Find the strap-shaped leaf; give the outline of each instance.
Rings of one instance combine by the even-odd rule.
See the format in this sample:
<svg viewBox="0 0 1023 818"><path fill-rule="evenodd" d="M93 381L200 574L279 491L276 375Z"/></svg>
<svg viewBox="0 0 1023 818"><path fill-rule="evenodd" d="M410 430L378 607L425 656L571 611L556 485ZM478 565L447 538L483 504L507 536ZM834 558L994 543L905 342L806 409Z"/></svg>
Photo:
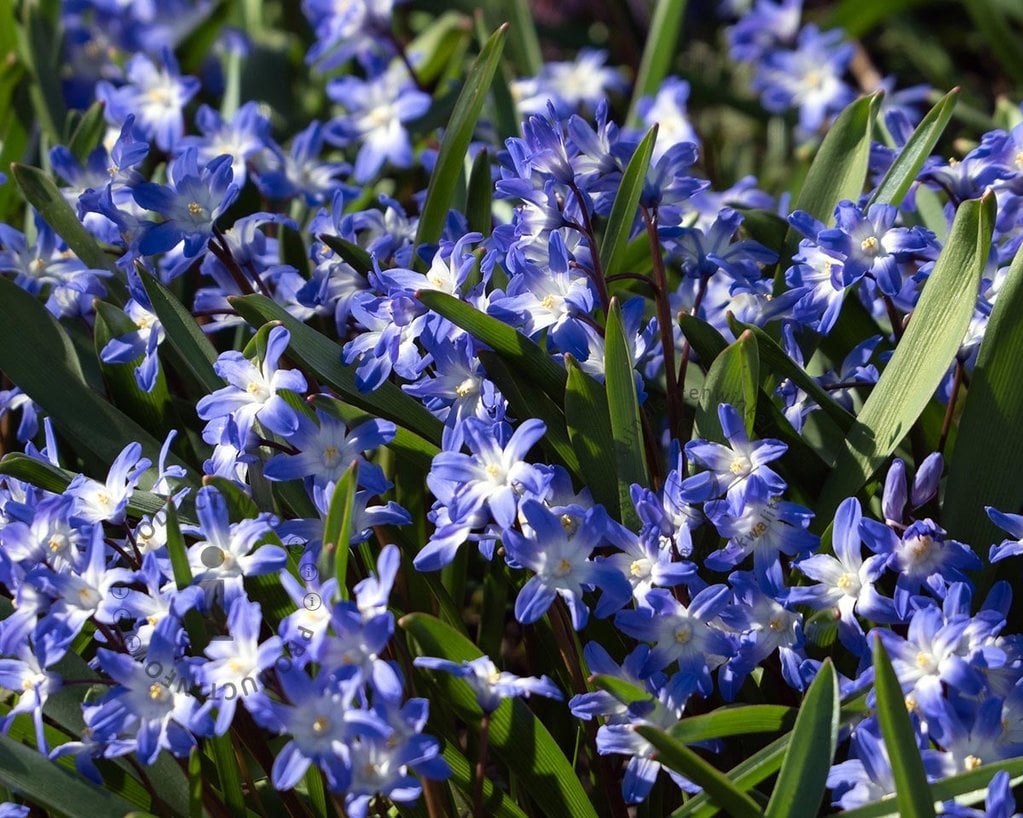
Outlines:
<svg viewBox="0 0 1023 818"><path fill-rule="evenodd" d="M793 727L797 711L790 707L766 704L756 705L726 706L709 713L684 718L668 731L671 736L682 742L691 743L718 738L759 733L767 733L788 731Z"/></svg>
<svg viewBox="0 0 1023 818"><path fill-rule="evenodd" d="M491 750L519 779L524 788L549 814L574 818L595 818L596 813L572 766L547 729L522 700L517 698L504 701L491 715L489 738ZM418 613L404 616L398 623L417 643L420 655L441 657L456 662L475 659L483 655L470 640L433 616ZM482 712L471 689L465 682L445 674L431 672L428 677L442 694L436 699L450 706L457 716L473 731L478 731Z"/></svg>
<svg viewBox="0 0 1023 818"><path fill-rule="evenodd" d="M818 382L793 360L772 337L759 327L736 321L729 313L729 320L733 333L750 332L756 340L756 346L761 364L774 372L781 378L788 378L809 395L841 430L848 432L856 419L843 407L833 400L830 394L820 386Z"/></svg>
<svg viewBox="0 0 1023 818"><path fill-rule="evenodd" d="M722 404L729 404L744 418L747 434L752 432L756 415L759 384L759 359L757 342L751 331L745 330L738 339L715 358L709 369L696 416L697 431L700 437L721 442L725 441L717 411Z"/></svg>
<svg viewBox="0 0 1023 818"><path fill-rule="evenodd" d="M209 394L225 386L223 380L214 371L212 365L217 360L217 351L191 314L171 292L157 278L140 268L139 275L153 308L162 325L168 342L180 356L182 362Z"/></svg>
<svg viewBox="0 0 1023 818"><path fill-rule="evenodd" d="M939 804L954 799L958 805L967 806L985 801L990 780L998 773L1004 771L1010 773L1010 787L1016 787L1023 782L1023 757L1009 760L990 763L968 772L942 779L929 787L932 804ZM900 818L900 805L896 798L891 797L844 812L841 814L850 818Z"/></svg>
<svg viewBox="0 0 1023 818"><path fill-rule="evenodd" d="M506 23L497 29L485 45L469 72L447 126L434 169L431 175L417 230L415 245L432 244L440 239L454 191L460 180L460 170L493 78L499 64L507 27Z"/></svg>
<svg viewBox="0 0 1023 818"><path fill-rule="evenodd" d="M626 337L619 302L612 298L605 328L605 381L618 481L618 494L623 523L631 527L639 522L631 500L630 487L634 482L647 487L649 482L644 452L643 427L637 395L632 354Z"/></svg>
<svg viewBox="0 0 1023 818"><path fill-rule="evenodd" d="M960 89L956 88L949 92L936 103L920 123L898 155L870 199L870 204L877 202L890 204L897 207L901 204L920 170L944 131L954 111Z"/></svg>
<svg viewBox="0 0 1023 818"><path fill-rule="evenodd" d="M613 517L620 519L620 504L613 451L613 435L605 388L582 369L571 355L566 355L565 360L568 376L565 398L565 416L568 434L579 461L580 467L595 500L605 506Z"/></svg>
<svg viewBox="0 0 1023 818"><path fill-rule="evenodd" d="M81 261L90 268L110 271L123 276L116 266L112 257L107 255L81 223L76 214L47 174L38 168L15 163L12 167L13 176L26 199L64 240ZM123 286L113 279L109 284L123 292Z"/></svg>
<svg viewBox="0 0 1023 818"><path fill-rule="evenodd" d="M658 130L656 125L648 131L632 156L624 172L616 194L600 246L599 254L605 276L612 276L622 271L631 231L636 221L637 210L649 167Z"/></svg>
<svg viewBox="0 0 1023 818"><path fill-rule="evenodd" d="M939 385L960 346L973 313L981 276L987 261L994 221L994 195L988 194L983 199L967 201L960 206L948 240L925 286L902 339L860 412L832 473L822 492L818 509L818 520L830 520L834 511L843 499L856 493L908 433Z"/></svg>
<svg viewBox="0 0 1023 818"><path fill-rule="evenodd" d="M327 234L320 234L319 239L336 253L347 263L360 274L367 275L373 270L373 263L371 254L363 248L341 237Z"/></svg>
<svg viewBox="0 0 1023 818"><path fill-rule="evenodd" d="M441 439L441 423L423 406L392 383L386 382L374 391L368 393L360 391L355 381L355 368L341 363L341 348L325 336L296 319L274 302L262 295L255 294L228 299L239 313L255 328L270 322L278 322L289 330L292 339L286 354L315 375L318 380L331 386L344 400L373 414L407 427L431 442L439 444Z"/></svg>
<svg viewBox="0 0 1023 818"><path fill-rule="evenodd" d="M687 0L658 0L652 15L644 49L633 90L628 117L628 122L635 123L638 115L637 108L641 97L654 95L662 81L670 72L673 61L679 52L678 44L686 11Z"/></svg>
<svg viewBox="0 0 1023 818"><path fill-rule="evenodd" d="M873 662L877 703L876 712L891 764L899 813L904 818L934 818L935 813L933 801L930 794L927 777L914 729L907 710L900 683L880 638L876 636L873 648Z"/></svg>
<svg viewBox="0 0 1023 818"><path fill-rule="evenodd" d="M831 660L825 660L805 697L796 719L788 749L766 811L767 818L816 818L825 791L826 781L838 741L840 701L837 678Z"/></svg>
<svg viewBox="0 0 1023 818"><path fill-rule="evenodd" d="M326 577L335 576L338 582L338 589L341 599L348 599L347 580L347 573L355 508L355 499L357 488L357 463L354 461L337 483L329 505L328 512L324 525L323 545L320 554L320 575Z"/></svg>
<svg viewBox="0 0 1023 818"><path fill-rule="evenodd" d="M1023 346L1023 323L1018 319L1023 311L1023 253L1022 249L1017 252L989 319L971 378L954 448L949 461L949 471L944 503L944 523L952 536L979 547L1000 540L1000 533L984 512L985 504L1014 513L1023 505L1023 483L1018 479L1019 465L1023 460L1023 359L1018 352Z"/></svg>
<svg viewBox="0 0 1023 818"><path fill-rule="evenodd" d="M805 211L826 224L832 219L835 206L844 199L857 201L865 183L873 137L874 120L880 104L881 91L869 97L863 97L847 106L829 129L808 171L793 209ZM779 275L783 272L798 244L800 234L790 227L785 243L785 249L779 262Z"/></svg>
<svg viewBox="0 0 1023 818"><path fill-rule="evenodd" d="M685 745L653 726L640 724L633 729L657 749L657 760L702 787L710 799L734 818L755 818L764 814L758 804L747 793L740 789L726 776Z"/></svg>
<svg viewBox="0 0 1023 818"><path fill-rule="evenodd" d="M158 461L161 445L147 430L101 397L84 383L80 366L70 341L61 326L37 299L7 279L0 279L0 370L45 410L77 446L93 454L102 464L111 464L126 445L134 441L141 443L144 455L154 463ZM168 459L177 465L181 462L172 456Z"/></svg>
<svg viewBox="0 0 1023 818"><path fill-rule="evenodd" d="M50 761L36 750L22 745L5 735L0 735L0 782L11 791L19 794L45 810L47 814L58 814L74 818L122 818L134 809L132 804L91 784L80 776L71 773Z"/></svg>
<svg viewBox="0 0 1023 818"><path fill-rule="evenodd" d="M566 371L534 342L513 328L449 294L433 290L421 290L415 295L421 303L488 345L504 359L515 372L525 374L560 405L563 399L567 377Z"/></svg>

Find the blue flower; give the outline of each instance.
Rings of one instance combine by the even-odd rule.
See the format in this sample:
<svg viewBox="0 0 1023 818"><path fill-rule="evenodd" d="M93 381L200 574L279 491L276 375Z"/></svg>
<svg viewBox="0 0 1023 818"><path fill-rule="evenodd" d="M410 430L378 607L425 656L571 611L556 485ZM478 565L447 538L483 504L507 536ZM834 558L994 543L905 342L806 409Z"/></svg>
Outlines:
<svg viewBox="0 0 1023 818"><path fill-rule="evenodd" d="M96 97L105 103L105 115L110 123L120 126L129 115L134 115L136 126L146 139L154 141L159 149L167 153L174 149L184 130L183 109L200 88L199 80L193 77L181 77L177 62L169 48L163 48L162 65L158 65L145 55L138 53L132 56L125 67L126 85L115 89L109 82L100 82L96 89Z"/></svg>
<svg viewBox="0 0 1023 818"><path fill-rule="evenodd" d="M361 184L371 181L387 160L397 167L410 167L413 158L411 143L404 124L426 113L432 102L430 96L415 87L404 68L397 66L366 80L351 75L330 80L327 89L328 96L347 110L346 114L334 118L326 126L325 132L327 140L340 146L359 145L354 167L354 180Z"/></svg>
<svg viewBox="0 0 1023 818"><path fill-rule="evenodd" d="M685 479L680 489L690 502L718 497L725 493L740 505L751 477L756 476L762 481L769 494L779 494L785 490L786 483L766 464L780 457L789 448L782 441L771 439L750 442L742 417L735 408L728 404L718 406L718 417L729 446L701 439L689 441L684 447L687 457L693 462L710 470Z"/></svg>
<svg viewBox="0 0 1023 818"><path fill-rule="evenodd" d="M655 643L643 668L644 674L662 670L674 662L678 662L678 672L673 679L673 687L688 692L698 690L709 696L714 687L710 675L713 669L724 663L735 654L736 649L728 635L711 622L731 603L731 593L725 585L714 585L704 589L694 596L688 606L683 606L667 590L655 589L647 594L645 608L619 611L615 619L616 626L626 634L638 639Z"/></svg>
<svg viewBox="0 0 1023 818"><path fill-rule="evenodd" d="M603 592L594 612L599 617L605 617L618 610L632 598L632 588L625 576L611 561L591 559L592 553L605 537L609 521L602 507L593 507L578 525L572 520L567 527L564 521L536 500L528 499L522 502L521 513L528 525L524 534L509 528L505 531L503 541L510 563L535 572L518 593L515 604L515 619L524 624L535 622L547 611L557 596L561 596L568 606L574 628L578 630L585 626L590 611L583 601L584 589L598 587Z"/></svg>
<svg viewBox="0 0 1023 818"><path fill-rule="evenodd" d="M134 186L133 195L138 204L165 217L164 222L151 224L139 241L139 251L146 256L170 250L183 240L185 257L191 258L198 255L212 236L215 222L237 197L239 188L232 182L231 157L225 153L200 169L197 162L197 149L190 147L168 165L169 186L144 181Z"/></svg>
<svg viewBox="0 0 1023 818"><path fill-rule="evenodd" d="M489 657L485 656L458 663L440 658L420 656L413 660L413 666L445 672L462 679L472 688L481 709L486 713L493 713L505 699L537 695L561 701L564 697L556 684L548 676L534 677L520 677L506 671L500 671Z"/></svg>
<svg viewBox="0 0 1023 818"><path fill-rule="evenodd" d="M303 392L308 388L304 376L297 370L278 370L278 362L290 343L290 334L284 327L274 327L268 334L265 359L257 366L236 351L222 352L214 366L215 372L231 384L199 400L196 410L199 417L207 421L229 415L233 423L230 437L238 448L244 447L248 434L257 419L272 432L288 437L299 430L299 415L277 392L282 389Z"/></svg>
<svg viewBox="0 0 1023 818"><path fill-rule="evenodd" d="M142 445L136 442L127 445L119 454L112 464L105 481L101 483L83 475L76 476L66 489L67 494L75 499L74 516L84 522L95 523L104 521L118 523L123 522L129 498L144 472L151 467L151 460L142 456Z"/></svg>
<svg viewBox="0 0 1023 818"><path fill-rule="evenodd" d="M136 325L138 329L128 334L111 339L100 352L100 358L105 363L127 364L132 362L141 356L143 360L135 369L134 374L139 388L146 392L151 392L155 387L159 373L158 364L157 348L164 338L164 330L156 315L144 306L130 298L124 307L124 312Z"/></svg>
<svg viewBox="0 0 1023 818"><path fill-rule="evenodd" d="M325 486L336 483L353 463L358 463L358 485L376 494L383 494L390 486L381 468L365 459L363 452L385 445L393 439L396 428L390 421L371 419L348 431L344 423L325 412L317 411L318 425L303 414L298 414L298 428L288 438L289 444L297 450L297 454L276 454L264 465L264 474L271 480L288 480L311 477L314 484Z"/></svg>

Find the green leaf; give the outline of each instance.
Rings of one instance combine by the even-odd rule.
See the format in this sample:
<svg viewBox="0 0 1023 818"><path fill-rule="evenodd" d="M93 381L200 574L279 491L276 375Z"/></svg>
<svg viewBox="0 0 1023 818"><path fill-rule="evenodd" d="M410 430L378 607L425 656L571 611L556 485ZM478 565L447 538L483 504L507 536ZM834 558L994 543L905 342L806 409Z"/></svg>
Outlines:
<svg viewBox="0 0 1023 818"><path fill-rule="evenodd" d="M484 814L496 818L526 818L526 814L515 803L513 799L493 784L489 778L484 778L483 799ZM473 767L463 754L449 741L445 741L442 754L452 771L451 782L469 798L472 796L474 783Z"/></svg>
<svg viewBox="0 0 1023 818"><path fill-rule="evenodd" d="M520 698L505 700L491 715L489 738L491 750L512 772L531 796L548 814L573 818L596 818L596 813L573 768L545 726ZM435 656L458 662L475 659L483 655L470 640L436 618L423 614L407 614L398 623L417 643L419 655ZM471 731L478 732L482 712L471 689L466 682L446 674L429 672L426 676L439 692L435 699L444 702Z"/></svg>
<svg viewBox="0 0 1023 818"><path fill-rule="evenodd" d="M201 753L194 747L188 758L189 803L188 818L202 818L203 814L202 797L203 785L201 765Z"/></svg>
<svg viewBox="0 0 1023 818"><path fill-rule="evenodd" d="M628 706L640 703L652 703L656 701L651 693L618 677L604 674L598 674L592 678L592 683L600 689L611 694L620 702Z"/></svg>
<svg viewBox="0 0 1023 818"><path fill-rule="evenodd" d="M564 405L567 431L579 461L581 471L580 478L584 477L595 501L605 506L614 518L620 519L620 504L614 455L614 441L605 388L584 371L570 354L565 354L565 362L568 374Z"/></svg>
<svg viewBox="0 0 1023 818"><path fill-rule="evenodd" d="M394 384L387 381L372 392L360 392L355 381L355 367L341 364L341 348L325 336L294 318L281 307L264 296L255 294L229 299L236 311L255 328L272 321L285 326L292 335L287 355L315 375L319 381L331 387L346 401L371 413L377 417L383 417L408 428L432 443L440 444L442 424L424 407Z"/></svg>
<svg viewBox="0 0 1023 818"><path fill-rule="evenodd" d="M165 515L167 534L167 549L171 564L173 577L178 590L186 588L192 583L192 575L186 547L179 523L176 506L172 501L168 501L165 506Z"/></svg>
<svg viewBox="0 0 1023 818"><path fill-rule="evenodd" d="M143 268L139 268L138 273L147 294L164 330L167 342L175 349L183 363L208 394L224 387L225 383L215 372L212 365L218 357L216 349L185 306L155 277Z"/></svg>
<svg viewBox="0 0 1023 818"><path fill-rule="evenodd" d="M605 382L612 436L614 443L613 453L617 469L619 503L624 524L631 527L639 524L631 499L630 488L634 482L647 487L649 480L644 453L644 441L642 423L637 396L633 360L622 319L620 305L614 297L610 304L605 330Z"/></svg>
<svg viewBox="0 0 1023 818"><path fill-rule="evenodd" d="M977 545L1000 541L1000 532L983 511L985 504L1015 514L1023 505L1023 483L1018 478L1019 463L1023 461L1023 358L1017 353L1023 346L1023 322L1018 321L1023 307L1023 251L1022 247L1015 255L988 322L973 372L958 429L958 436L950 458L943 510L943 523L954 538Z"/></svg>
<svg viewBox="0 0 1023 818"><path fill-rule="evenodd" d="M839 502L857 492L906 435L935 392L960 346L973 313L981 276L987 262L994 220L994 195L988 194L983 199L964 202L959 209L948 240L929 277L903 336L877 384L871 392L846 440L831 476L823 488L818 507L818 520L830 520Z"/></svg>
<svg viewBox="0 0 1023 818"><path fill-rule="evenodd" d="M925 161L930 154L947 125L954 111L960 89L955 88L939 100L922 120L900 152L870 199L869 204L886 203L898 207L904 199Z"/></svg>
<svg viewBox="0 0 1023 818"><path fill-rule="evenodd" d="M544 421L546 430L542 440L549 448L550 455L558 460L572 473L581 477L581 465L568 433L564 413L554 400L542 391L527 377L515 374L510 366L499 356L492 352L480 351L478 355L488 376L508 401L517 417L535 417Z"/></svg>
<svg viewBox="0 0 1023 818"><path fill-rule="evenodd" d="M459 173L495 72L499 64L507 27L503 24L489 39L469 72L447 125L434 169L431 175L421 213L415 242L416 246L436 243L440 238L456 186L459 182Z"/></svg>
<svg viewBox="0 0 1023 818"><path fill-rule="evenodd" d="M134 441L141 443L144 455L154 463L158 461L161 445L147 430L103 399L85 384L79 363L70 341L61 326L37 299L7 279L0 279L0 368L10 379L43 408L76 445L92 453L104 464L110 464L127 444ZM172 455L170 462L180 464ZM145 479L153 480L151 472Z"/></svg>
<svg viewBox="0 0 1023 818"><path fill-rule="evenodd" d="M484 313L449 294L434 290L421 290L415 295L420 302L489 346L505 360L514 372L527 374L545 393L560 404L564 396L567 378L567 372L534 342L508 325Z"/></svg>
<svg viewBox="0 0 1023 818"><path fill-rule="evenodd" d="M75 475L75 473L21 453L13 452L5 455L0 461L0 475L9 475L17 479L58 494L63 493ZM135 517L149 517L160 512L166 504L166 498L152 493L136 489L131 495L128 504L128 515ZM179 514L181 520L191 525L198 525L196 520Z"/></svg>
<svg viewBox="0 0 1023 818"><path fill-rule="evenodd" d="M493 27L503 20L508 20L509 32L509 40L508 47L509 55L518 70L519 76L533 76L538 74L543 64L542 50L529 0L489 0L487 18Z"/></svg>
<svg viewBox="0 0 1023 818"><path fill-rule="evenodd" d="M332 250L345 262L351 266L355 271L364 276L374 271L372 257L368 251L356 244L348 241L339 236L327 234L322 234L317 237Z"/></svg>
<svg viewBox="0 0 1023 818"><path fill-rule="evenodd" d="M635 726L635 731L657 749L657 760L702 787L711 800L734 818L753 818L764 814L757 802L739 788L726 776L685 745L655 727L641 723Z"/></svg>
<svg viewBox="0 0 1023 818"><path fill-rule="evenodd" d="M745 329L736 341L715 358L708 372L696 417L696 426L701 437L720 442L726 442L718 415L718 408L724 404L730 404L743 417L747 433L752 432L756 415L759 383L759 361L757 341L752 332Z"/></svg>
<svg viewBox="0 0 1023 818"><path fill-rule="evenodd" d="M825 660L807 693L797 716L788 749L766 811L767 818L816 818L825 790L827 775L830 769L838 740L840 702L837 678L831 660Z"/></svg>
<svg viewBox="0 0 1023 818"><path fill-rule="evenodd" d="M628 122L636 124L638 116L638 103L643 97L655 94L661 83L671 70L672 64L679 51L679 41L687 4L687 0L657 0L651 19L644 49L633 90L628 116Z"/></svg>
<svg viewBox="0 0 1023 818"><path fill-rule="evenodd" d="M953 799L959 804L966 806L984 801L990 781L998 772L1005 771L1010 774L1010 787L1017 787L1023 780L1023 757L1009 760L990 763L968 772L942 779L929 787L932 804L937 805ZM850 818L900 818L900 805L896 798L891 797L841 813Z"/></svg>
<svg viewBox="0 0 1023 818"><path fill-rule="evenodd" d="M655 125L646 134L629 161L618 187L602 240L599 253L604 274L607 278L621 272L632 229L636 219L637 210L649 167L659 127Z"/></svg>
<svg viewBox="0 0 1023 818"><path fill-rule="evenodd" d="M848 432L855 421L854 416L836 402L826 390L788 355L775 340L759 327L736 321L729 313L729 322L734 334L738 335L743 332L751 332L756 341L756 347L761 365L773 371L781 378L788 378L809 395L842 431Z"/></svg>
<svg viewBox="0 0 1023 818"><path fill-rule="evenodd" d="M212 752L213 757L219 777L225 807L232 815L245 817L246 813L245 801L241 786L238 761L235 756L235 752L230 734L208 737L205 742Z"/></svg>
<svg viewBox="0 0 1023 818"><path fill-rule="evenodd" d="M975 29L981 33L988 47L987 52L995 57L1004 72L1010 77L1017 88L1023 87L1023 65L1018 57L1023 51L1023 42L1007 19L999 3L988 0L972 0L964 5L966 10L973 22Z"/></svg>
<svg viewBox="0 0 1023 818"><path fill-rule="evenodd" d="M490 236L493 227L492 202L494 186L489 150L483 149L476 154L469 177L466 210L469 230L481 233L485 236Z"/></svg>
<svg viewBox="0 0 1023 818"><path fill-rule="evenodd" d="M61 142L60 125L64 120L65 109L60 80L61 33L57 29L56 20L50 19L36 3L25 3L24 8L24 18L21 38L22 58L29 69L34 80L30 86L29 93L40 124L53 144Z"/></svg>
<svg viewBox="0 0 1023 818"><path fill-rule="evenodd" d="M929 789L927 776L916 738L915 732L907 710L901 686L880 637L875 635L873 650L873 662L877 703L876 712L891 764L899 813L904 818L934 818L935 812Z"/></svg>
<svg viewBox="0 0 1023 818"><path fill-rule="evenodd" d="M28 165L14 164L11 169L14 178L26 199L39 213L46 222L65 240L69 247L88 268L108 270L118 276L123 276L116 266L112 257L107 255L81 223L76 214L45 171ZM120 283L116 280L108 280L108 285L115 286ZM118 288L123 292L123 286Z"/></svg>
<svg viewBox="0 0 1023 818"><path fill-rule="evenodd" d="M106 128L106 123L104 117L104 104L96 100L81 117L68 141L68 147L72 154L84 165L89 155L100 143Z"/></svg>
<svg viewBox="0 0 1023 818"><path fill-rule="evenodd" d="M783 732L792 729L797 712L791 707L764 704L766 705L753 705L726 706L709 713L684 718L667 731L672 737L682 742L689 744L712 739L761 733Z"/></svg>
<svg viewBox="0 0 1023 818"><path fill-rule="evenodd" d="M321 549L319 571L321 576L326 577L335 576L338 582L338 592L342 600L348 599L347 578L348 559L350 553L357 484L358 463L353 462L336 484L329 506L324 526L323 545Z"/></svg>
<svg viewBox="0 0 1023 818"><path fill-rule="evenodd" d="M857 201L865 183L873 137L874 119L882 98L879 91L872 96L860 98L845 108L829 129L808 171L793 209L805 211L826 224L832 219L835 207L842 199ZM795 252L800 237L797 231L790 227L787 235L779 272Z"/></svg>
<svg viewBox="0 0 1023 818"><path fill-rule="evenodd" d="M132 804L93 785L80 776L72 774L48 760L36 750L22 745L5 735L0 735L0 782L11 791L18 794L52 814L64 815L70 818L121 818L134 809Z"/></svg>

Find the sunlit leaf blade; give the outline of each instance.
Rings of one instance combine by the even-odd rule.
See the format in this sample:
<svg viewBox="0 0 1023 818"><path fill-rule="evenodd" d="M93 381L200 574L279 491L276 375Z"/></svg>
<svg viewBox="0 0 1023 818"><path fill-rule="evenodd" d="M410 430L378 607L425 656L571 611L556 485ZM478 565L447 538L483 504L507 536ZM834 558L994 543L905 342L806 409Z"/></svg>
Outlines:
<svg viewBox="0 0 1023 818"><path fill-rule="evenodd" d="M345 366L341 361L341 348L325 336L294 318L277 304L259 294L229 298L236 310L255 328L271 321L278 322L290 331L291 339L287 354L316 376L319 381L330 386L346 401L373 414L407 427L431 442L439 445L441 438L441 423L423 406L392 383L386 382L373 392L361 392L355 382L355 366Z"/></svg>
<svg viewBox="0 0 1023 818"><path fill-rule="evenodd" d="M1010 787L1016 787L1023 782L1023 758L1015 758L1010 760L989 763L973 770L943 779L930 785L929 789L932 804L940 804L953 799L959 804L965 806L985 801L990 780L999 772L1004 771L1010 773ZM843 816L851 818L900 818L900 805L896 798L892 797L843 812Z"/></svg>
<svg viewBox="0 0 1023 818"><path fill-rule="evenodd" d="M0 475L6 475L58 494L63 493L76 474L69 471L21 453L13 452L5 455L0 461ZM136 489L131 495L128 504L128 515L134 517L151 516L159 512L164 507L166 500L158 495ZM189 517L181 516L182 521L195 526L197 521Z"/></svg>
<svg viewBox="0 0 1023 818"><path fill-rule="evenodd" d="M167 342L176 350L185 366L204 388L211 393L223 387L225 383L215 372L212 365L217 360L217 351L190 313L172 293L156 278L140 268L139 275L153 308L164 329Z"/></svg>
<svg viewBox="0 0 1023 818"><path fill-rule="evenodd" d="M717 409L723 404L729 404L743 417L748 435L752 432L756 415L759 384L759 360L757 342L751 331L745 330L738 339L715 358L708 372L696 416L696 423L699 437L725 443Z"/></svg>
<svg viewBox="0 0 1023 818"><path fill-rule="evenodd" d="M581 477L582 473L579 459L571 441L562 409L529 378L517 375L515 370L494 352L482 351L478 355L489 377L509 403L517 417L535 417L544 421L546 429L543 441L550 449L550 455L558 460L572 473Z"/></svg>
<svg viewBox="0 0 1023 818"><path fill-rule="evenodd" d="M824 794L826 781L838 740L840 703L837 677L830 660L825 660L808 691L798 713L786 756L781 768L765 814L769 818L816 818Z"/></svg>
<svg viewBox="0 0 1023 818"><path fill-rule="evenodd" d="M788 378L807 394L841 430L848 431L856 419L832 398L806 370L796 364L775 340L759 327L736 321L729 315L732 331L737 335L745 331L751 332L756 340L756 347L761 365L773 371L781 378Z"/></svg>
<svg viewBox="0 0 1023 818"><path fill-rule="evenodd" d="M16 164L11 169L16 181L27 201L39 212L42 217L62 238L83 263L90 268L119 272L112 257L103 252L94 238L87 231L49 176L44 171L28 165ZM108 286L117 287L119 282L108 280Z"/></svg>
<svg viewBox="0 0 1023 818"><path fill-rule="evenodd" d="M134 808L130 803L88 783L84 778L70 773L51 762L34 749L22 745L5 735L0 735L0 783L52 814L66 815L70 818L122 818Z"/></svg>
<svg viewBox="0 0 1023 818"><path fill-rule="evenodd" d="M520 698L505 700L491 716L489 737L491 750L518 778L534 800L543 805L548 814L575 818L596 818L596 813L572 766L544 725ZM404 616L398 623L417 643L419 655L440 657L456 662L474 659L482 655L470 640L434 617L417 613ZM472 731L478 731L482 713L474 694L466 683L447 674L430 672L428 678L440 693L440 697Z"/></svg>
<svg viewBox="0 0 1023 818"><path fill-rule="evenodd" d="M616 467L613 455L613 436L605 388L582 370L571 355L566 355L565 360L568 376L565 398L565 417L569 437L577 455L582 472L579 477L584 477L596 501L606 507L613 517L620 519L620 501L616 476Z"/></svg>
<svg viewBox="0 0 1023 818"><path fill-rule="evenodd" d="M7 279L0 279L0 370L46 411L76 445L92 453L104 464L111 464L124 447L135 440L142 445L144 455L154 463L158 461L161 444L143 427L106 401L83 382L80 366L66 334L58 323L37 299ZM172 456L170 462L181 463Z"/></svg>
<svg viewBox="0 0 1023 818"><path fill-rule="evenodd" d="M1014 513L1023 506L1023 481L1018 480L1019 466L1023 459L1023 359L1018 352L1023 346L1023 323L1018 319L1023 311L1023 252L1022 248L1016 254L990 316L970 380L955 446L949 460L943 523L953 537L978 547L1000 541L1001 534L984 512L985 505Z"/></svg>
<svg viewBox="0 0 1023 818"><path fill-rule="evenodd" d="M605 328L605 382L613 442L613 451L617 469L619 501L624 524L629 525L638 524L638 519L631 500L630 489L632 484L649 485L644 449L643 427L637 395L633 362L617 298L612 299Z"/></svg>
<svg viewBox="0 0 1023 818"><path fill-rule="evenodd" d="M873 137L873 124L882 95L878 92L872 96L860 98L845 108L828 130L806 176L793 209L805 211L826 224L831 221L835 207L842 199L857 201L865 183ZM799 234L791 227L787 235L784 251L779 266L779 273L785 269L798 244Z"/></svg>
<svg viewBox="0 0 1023 818"><path fill-rule="evenodd" d="M416 245L433 244L439 240L453 195L460 178L459 173L495 72L500 62L507 26L503 24L489 39L469 72L447 125L434 169L431 175L417 230Z"/></svg>
<svg viewBox="0 0 1023 818"><path fill-rule="evenodd" d="M104 104L96 100L81 117L68 141L68 149L84 164L90 152L97 148L107 126L104 117Z"/></svg>
<svg viewBox="0 0 1023 818"><path fill-rule="evenodd" d="M39 123L53 143L60 143L60 126L65 116L64 98L60 82L60 71L61 35L54 20L36 3L24 3L23 8L23 24L19 40L22 58L31 72L34 81L28 89Z"/></svg>
<svg viewBox="0 0 1023 818"><path fill-rule="evenodd" d="M598 674L591 679L592 683L600 689L609 693L622 703L629 706L639 703L648 703L654 701L651 693L620 678L612 675Z"/></svg>
<svg viewBox="0 0 1023 818"><path fill-rule="evenodd" d="M348 599L347 582L347 573L354 514L358 464L354 461L337 483L328 508L328 512L324 525L323 545L320 552L320 575L326 577L337 577L338 589L342 599Z"/></svg>
<svg viewBox="0 0 1023 818"><path fill-rule="evenodd" d="M906 706L901 686L880 637L875 637L873 648L873 662L877 702L876 711L882 734L891 764L896 791L896 801L902 818L932 818L936 815L930 794L927 777L914 730Z"/></svg>
<svg viewBox="0 0 1023 818"><path fill-rule="evenodd" d="M638 724L635 728L636 732L653 745L657 752L656 759L662 764L674 770L700 786L711 800L733 818L753 818L764 815L759 805L745 792L735 786L729 778L683 744L662 731L649 725Z"/></svg>
<svg viewBox="0 0 1023 818"><path fill-rule="evenodd" d="M901 340L860 412L828 481L823 488L817 512L819 520L829 520L841 500L856 493L906 435L935 392L959 348L973 314L981 275L987 262L994 220L994 196L990 194L981 200L970 200L960 206L948 240L924 287L916 308Z"/></svg>
<svg viewBox="0 0 1023 818"><path fill-rule="evenodd" d="M927 158L931 153L945 129L954 111L959 92L957 88L949 92L937 102L920 123L898 155L870 199L870 205L877 202L886 203L898 207L902 202Z"/></svg>
<svg viewBox="0 0 1023 818"><path fill-rule="evenodd" d="M710 739L759 733L783 732L792 729L797 711L790 707L764 704L766 705L743 705L720 708L709 713L684 718L667 732L674 738L685 743L693 743Z"/></svg>
<svg viewBox="0 0 1023 818"><path fill-rule="evenodd" d="M238 762L236 758L231 736L224 734L206 739L206 743L211 749L220 781L224 805L232 815L239 816L246 814L245 801L241 785Z"/></svg>
<svg viewBox="0 0 1023 818"><path fill-rule="evenodd" d="M648 131L632 156L624 172L616 194L600 246L599 254L605 276L611 276L621 272L632 229L636 219L637 210L649 167L658 129L656 125Z"/></svg>
<svg viewBox="0 0 1023 818"><path fill-rule="evenodd" d="M687 0L658 0L652 15L644 49L633 90L627 121L635 122L638 115L638 103L643 97L655 94L664 78L670 73L673 61L679 52L679 41L687 4Z"/></svg>
<svg viewBox="0 0 1023 818"><path fill-rule="evenodd" d="M566 371L534 342L511 327L448 294L433 290L420 290L416 296L425 306L441 315L489 346L503 358L514 370L527 373L546 394L559 403L563 400L567 376Z"/></svg>

